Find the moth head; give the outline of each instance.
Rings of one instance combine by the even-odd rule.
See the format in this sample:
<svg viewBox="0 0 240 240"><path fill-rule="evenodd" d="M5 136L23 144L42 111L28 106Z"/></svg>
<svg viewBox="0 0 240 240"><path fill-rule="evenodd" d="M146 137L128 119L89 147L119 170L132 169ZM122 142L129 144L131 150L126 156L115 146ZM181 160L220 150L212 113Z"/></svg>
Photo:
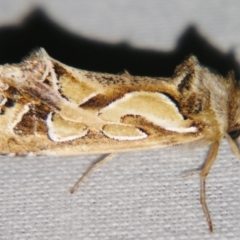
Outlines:
<svg viewBox="0 0 240 240"><path fill-rule="evenodd" d="M229 97L228 110L228 133L231 137L233 139L237 139L240 135L240 82L236 81L234 75L233 71L229 72L226 78L226 84L228 92Z"/></svg>
<svg viewBox="0 0 240 240"><path fill-rule="evenodd" d="M231 137L233 139L237 139L240 135L240 104L239 107L236 112L234 124L233 123L231 127L229 127L228 132L228 133Z"/></svg>

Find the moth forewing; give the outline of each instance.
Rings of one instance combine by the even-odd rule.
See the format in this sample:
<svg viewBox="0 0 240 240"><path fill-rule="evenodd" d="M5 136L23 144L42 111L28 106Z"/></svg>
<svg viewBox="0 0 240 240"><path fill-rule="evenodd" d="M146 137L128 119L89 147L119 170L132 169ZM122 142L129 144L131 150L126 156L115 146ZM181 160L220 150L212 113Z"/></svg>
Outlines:
<svg viewBox="0 0 240 240"><path fill-rule="evenodd" d="M22 155L30 153L41 154L69 155L131 151L157 148L195 142L210 145L210 152L200 175L201 179L201 201L211 232L212 224L205 200L205 180L216 157L219 144L223 136L227 137L234 152L239 156L238 149L227 133L236 130L240 129L240 113L238 101L240 93L239 87L234 78L233 74L229 74L226 79L216 74L212 73L206 68L200 66L196 58L192 56L177 67L172 78L156 78L133 76L127 73L120 75L97 73L76 69L63 64L47 55L46 51L41 49L19 64L7 65L0 66L0 154L7 154L11 153ZM74 187L71 191L75 191L77 187L93 170L114 156L114 153L100 163L93 166Z"/></svg>

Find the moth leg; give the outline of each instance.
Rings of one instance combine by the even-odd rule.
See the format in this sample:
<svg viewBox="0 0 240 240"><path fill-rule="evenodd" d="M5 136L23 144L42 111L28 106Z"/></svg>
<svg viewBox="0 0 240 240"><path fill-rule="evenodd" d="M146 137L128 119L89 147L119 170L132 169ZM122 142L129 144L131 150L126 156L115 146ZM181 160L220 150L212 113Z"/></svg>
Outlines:
<svg viewBox="0 0 240 240"><path fill-rule="evenodd" d="M195 177L200 175L201 169L198 169L189 171L183 173L181 177L184 178L188 178Z"/></svg>
<svg viewBox="0 0 240 240"><path fill-rule="evenodd" d="M84 174L75 184L70 190L70 193L74 193L78 188L91 174L91 173L102 166L117 155L117 153L112 153L110 154L105 157L101 159L90 167Z"/></svg>
<svg viewBox="0 0 240 240"><path fill-rule="evenodd" d="M229 134L225 133L224 135L227 139L229 144L232 151L238 159L239 157L240 159L240 154L239 149L235 141L231 138Z"/></svg>
<svg viewBox="0 0 240 240"><path fill-rule="evenodd" d="M200 200L204 214L207 220L209 226L210 232L213 232L213 226L210 214L207 206L206 199L206 191L205 187L206 179L210 171L211 167L215 160L218 152L219 146L219 141L216 142L211 145L206 161L202 169L201 168L200 179Z"/></svg>

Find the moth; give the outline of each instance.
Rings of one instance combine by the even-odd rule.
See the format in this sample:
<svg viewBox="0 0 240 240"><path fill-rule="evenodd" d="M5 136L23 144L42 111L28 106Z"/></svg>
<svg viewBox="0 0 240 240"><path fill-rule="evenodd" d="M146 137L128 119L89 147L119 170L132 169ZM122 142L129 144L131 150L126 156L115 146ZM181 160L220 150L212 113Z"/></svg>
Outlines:
<svg viewBox="0 0 240 240"><path fill-rule="evenodd" d="M240 84L235 80L233 72L229 72L225 78L212 72L198 63L197 58L192 55L176 68L172 78L156 78L133 76L126 72L120 75L98 73L81 70L70 67L50 57L43 48L34 52L19 64L8 64L0 66L0 154L10 154L23 155L31 153L36 154L71 155L101 153L110 153L106 158L91 167L75 185L71 190L72 193L92 171L115 156L118 152L160 148L189 143L201 145L209 145L209 152L204 165L199 174L200 178L200 197L203 210L207 220L210 231L213 231L213 226L206 202L205 193L205 182L212 165L217 155L221 138L226 137L235 156L240 156L235 140L240 135Z"/></svg>

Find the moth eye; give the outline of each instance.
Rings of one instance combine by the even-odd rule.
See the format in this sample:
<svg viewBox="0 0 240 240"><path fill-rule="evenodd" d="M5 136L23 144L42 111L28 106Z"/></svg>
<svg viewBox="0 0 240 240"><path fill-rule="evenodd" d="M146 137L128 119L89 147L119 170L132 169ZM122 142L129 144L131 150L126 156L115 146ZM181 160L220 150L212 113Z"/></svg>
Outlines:
<svg viewBox="0 0 240 240"><path fill-rule="evenodd" d="M229 132L230 137L233 139L237 139L240 135L240 130L237 130Z"/></svg>

